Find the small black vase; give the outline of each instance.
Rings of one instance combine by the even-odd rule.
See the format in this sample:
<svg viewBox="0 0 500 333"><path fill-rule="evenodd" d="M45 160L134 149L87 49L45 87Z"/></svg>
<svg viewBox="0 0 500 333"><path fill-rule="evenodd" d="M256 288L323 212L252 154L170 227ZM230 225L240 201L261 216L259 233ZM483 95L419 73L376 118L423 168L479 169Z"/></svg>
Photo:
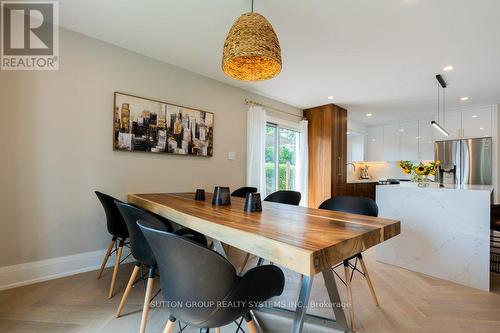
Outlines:
<svg viewBox="0 0 500 333"><path fill-rule="evenodd" d="M206 200L205 199L205 190L203 189L197 189L195 195L195 200L202 201Z"/></svg>
<svg viewBox="0 0 500 333"><path fill-rule="evenodd" d="M212 204L217 206L226 205L230 205L231 203L230 195L230 191L229 187L216 186L214 190Z"/></svg>
<svg viewBox="0 0 500 333"><path fill-rule="evenodd" d="M260 193L247 193L245 202L244 209L247 212L261 212L262 210L262 206Z"/></svg>

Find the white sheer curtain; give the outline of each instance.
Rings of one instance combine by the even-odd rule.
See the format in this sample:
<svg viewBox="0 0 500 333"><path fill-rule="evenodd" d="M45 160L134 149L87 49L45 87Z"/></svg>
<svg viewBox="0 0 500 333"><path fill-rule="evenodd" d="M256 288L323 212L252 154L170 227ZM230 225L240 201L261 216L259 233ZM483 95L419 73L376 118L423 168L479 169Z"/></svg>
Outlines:
<svg viewBox="0 0 500 333"><path fill-rule="evenodd" d="M261 106L253 105L249 107L247 114L247 174L246 181L248 186L256 187L263 197L265 195L266 186L265 171L265 146L266 124L266 112Z"/></svg>
<svg viewBox="0 0 500 333"><path fill-rule="evenodd" d="M299 144L297 158L297 171L295 177L296 190L300 192L302 196L300 204L302 206L306 206L307 208L308 202L308 120L302 120L299 124Z"/></svg>

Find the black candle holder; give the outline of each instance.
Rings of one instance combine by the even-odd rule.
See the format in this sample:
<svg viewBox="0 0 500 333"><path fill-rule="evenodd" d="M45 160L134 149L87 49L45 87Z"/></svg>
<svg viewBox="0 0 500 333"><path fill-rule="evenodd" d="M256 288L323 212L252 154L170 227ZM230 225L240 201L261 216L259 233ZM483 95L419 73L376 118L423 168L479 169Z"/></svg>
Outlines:
<svg viewBox="0 0 500 333"><path fill-rule="evenodd" d="M195 200L202 201L204 201L206 199L205 196L205 190L203 189L197 189L195 195Z"/></svg>
<svg viewBox="0 0 500 333"><path fill-rule="evenodd" d="M230 191L229 187L217 186L214 189L212 204L218 206L227 205L231 205L230 192Z"/></svg>
<svg viewBox="0 0 500 333"><path fill-rule="evenodd" d="M244 211L249 212L261 212L262 210L262 205L260 193L247 193L244 207Z"/></svg>

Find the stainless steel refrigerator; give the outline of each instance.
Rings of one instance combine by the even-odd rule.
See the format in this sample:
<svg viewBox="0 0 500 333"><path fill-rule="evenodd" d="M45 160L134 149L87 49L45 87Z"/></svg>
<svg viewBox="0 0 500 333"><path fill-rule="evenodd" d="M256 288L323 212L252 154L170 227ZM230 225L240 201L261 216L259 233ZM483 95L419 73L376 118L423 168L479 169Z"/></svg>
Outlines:
<svg viewBox="0 0 500 333"><path fill-rule="evenodd" d="M454 184L492 185L492 138L488 138L466 139L459 140L439 141L435 142L435 160L439 160L441 163L437 176L437 181L444 184Z"/></svg>

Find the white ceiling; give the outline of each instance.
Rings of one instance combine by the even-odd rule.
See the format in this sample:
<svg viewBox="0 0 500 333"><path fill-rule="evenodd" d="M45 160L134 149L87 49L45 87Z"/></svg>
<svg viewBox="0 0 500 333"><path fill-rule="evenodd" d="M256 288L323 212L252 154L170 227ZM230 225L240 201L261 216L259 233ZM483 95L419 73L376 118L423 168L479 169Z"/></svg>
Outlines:
<svg viewBox="0 0 500 333"><path fill-rule="evenodd" d="M282 49L283 71L277 78L265 82L251 83L239 82L226 77L220 69L222 49L227 32L235 20L250 7L250 0L60 0L60 24L64 27L201 74L303 108L334 102L347 108L355 119L374 124L431 114L436 110L436 83L434 76L446 65L454 65L454 70L445 74L449 87L446 92L448 109L500 103L500 0L255 0L255 10L268 18L277 32ZM470 100L464 103L459 101L460 96L469 96ZM374 113L370 120L364 116L367 112ZM326 100L329 95L335 96L332 101Z"/></svg>

